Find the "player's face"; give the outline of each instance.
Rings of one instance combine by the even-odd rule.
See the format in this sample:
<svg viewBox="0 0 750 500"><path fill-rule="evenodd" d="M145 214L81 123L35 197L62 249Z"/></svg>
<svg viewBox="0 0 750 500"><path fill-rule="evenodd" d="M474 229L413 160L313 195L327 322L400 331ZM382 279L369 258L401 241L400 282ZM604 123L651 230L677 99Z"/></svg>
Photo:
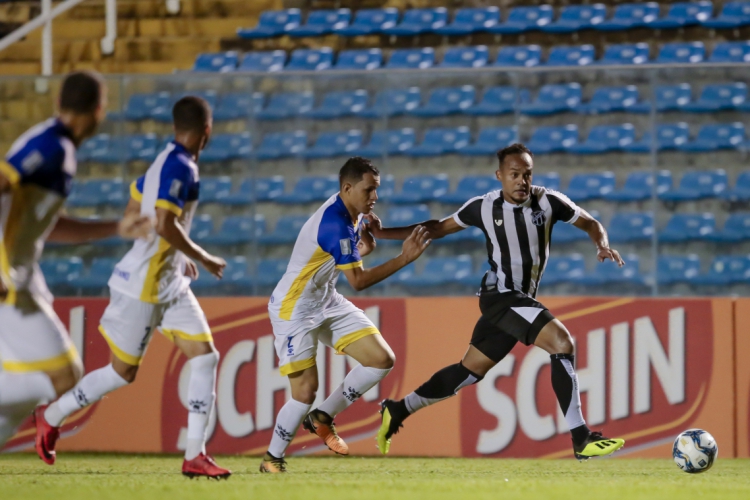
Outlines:
<svg viewBox="0 0 750 500"><path fill-rule="evenodd" d="M202 151L208 145L212 132L212 118L209 118L209 120L205 128L203 137L201 140L200 151Z"/></svg>
<svg viewBox="0 0 750 500"><path fill-rule="evenodd" d="M514 203L518 204L523 203L528 199L530 195L533 171L533 160L527 153L510 155L504 159L504 163L500 167L496 173L496 177L502 184L503 193L505 197Z"/></svg>
<svg viewBox="0 0 750 500"><path fill-rule="evenodd" d="M368 213L372 211L378 199L377 190L380 184L380 177L367 172L360 181L354 185L346 185L345 190L348 186L348 196L350 201L357 209L361 213Z"/></svg>

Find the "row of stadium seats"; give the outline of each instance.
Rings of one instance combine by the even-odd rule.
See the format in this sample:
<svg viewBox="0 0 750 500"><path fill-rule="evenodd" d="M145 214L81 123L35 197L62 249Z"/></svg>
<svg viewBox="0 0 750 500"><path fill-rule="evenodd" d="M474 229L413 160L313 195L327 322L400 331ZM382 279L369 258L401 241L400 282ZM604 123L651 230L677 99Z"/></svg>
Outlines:
<svg viewBox="0 0 750 500"><path fill-rule="evenodd" d="M202 156L201 162L213 162L240 159L274 160L284 158L318 159L357 155L369 157L405 155L412 157L426 157L454 154L474 156L493 155L497 150L519 140L516 127L490 127L481 129L473 143L469 127L426 128L422 143L417 143L414 128L374 131L369 142L365 144L362 131L356 129L343 132L321 132L312 145L308 147L308 133L303 131L271 133L264 135L257 150L253 150L251 134L217 134ZM637 140L633 124L593 126L584 142L579 142L579 131L577 125L537 127L525 144L536 154L565 153L590 155L620 151L630 153L648 153L652 146L651 132L647 131ZM691 141L688 124L683 123L657 125L656 149L660 151L673 150L689 153L710 152L725 149L748 150L750 146L745 134L745 126L740 122L703 125ZM111 163L153 160L164 145L154 134L140 134L118 137L101 134L88 141L78 152L79 161Z"/></svg>
<svg viewBox="0 0 750 500"><path fill-rule="evenodd" d="M633 85L598 87L589 101L584 102L580 83L542 85L532 101L530 91L509 86L493 86L485 88L478 99L479 91L472 85L434 88L423 104L421 90L416 87L380 91L372 100L367 90L335 91L324 94L319 105L315 107L315 94L311 92L280 92L271 95L267 102L264 93L228 93L219 98L215 91L201 91L192 93L203 97L215 109L214 120L221 121L253 117L259 120L303 119L326 120L350 117L371 118L405 116L428 118L460 114L475 116L493 116L518 112L531 116L543 116L567 112L582 114L602 114L620 112L645 114L651 112L651 101L642 99L638 87ZM660 112L677 111L696 113L731 111L750 112L747 84L743 82L710 84L703 86L697 99L693 100L693 89L689 83L655 86L654 95L656 110ZM184 94L173 97L168 91L152 94L134 94L129 99L122 117L132 121L148 119L165 122L172 121L171 112L174 101Z"/></svg>
<svg viewBox="0 0 750 500"><path fill-rule="evenodd" d="M303 24L300 9L262 12L257 27L238 30L238 37L250 39L261 39L285 35L293 37L314 37L333 33L345 37L379 34L398 36L411 36L429 33L447 36L487 32L500 35L540 31L551 33L570 33L586 29L595 29L603 31L619 31L637 28L672 29L700 25L713 29L732 29L750 24L750 2L735 1L725 3L720 13L714 18L712 1L682 2L672 4L664 16L660 16L660 5L654 2L617 5L611 17L607 17L607 7L602 4L564 6L555 21L553 7L548 5L511 8L503 22L498 7L465 8L456 10L453 20L449 22L448 10L442 7L406 10L399 21L399 11L394 8L358 10L353 20L349 9L317 10L311 11Z"/></svg>
<svg viewBox="0 0 750 500"><path fill-rule="evenodd" d="M351 70L452 68L508 67L559 66L616 65L712 63L741 63L750 61L750 41L717 43L710 58L706 58L706 48L703 42L679 42L662 44L656 59L650 60L650 47L648 43L607 45L601 58L597 60L594 46L589 44L576 46L556 46L551 48L546 59L543 63L541 47L537 45L501 47L491 65L489 59L489 50L487 46L453 47L446 49L443 60L437 65L434 48L394 50L385 64L382 50L377 48L340 51L336 57L331 47L293 50L287 62L287 53L283 50L250 52L241 57L237 51L198 54L192 71L211 72L255 71L259 72L292 71Z"/></svg>
<svg viewBox="0 0 750 500"><path fill-rule="evenodd" d="M697 255L680 256L660 255L657 264L657 280L660 285L671 285L682 283L698 286L723 286L740 283L750 284L750 256L715 256L706 273L700 273L701 263ZM609 261L599 264L591 271L586 271L583 256L578 253L565 256L550 256L541 286L563 284L590 286L614 284L648 286L654 277L640 273L638 255L624 255L627 265L621 268ZM388 280L376 286L397 285L422 288L455 284L478 287L484 272L489 268L485 260L476 265L468 254L453 257L425 258L420 272L414 262L405 267ZM228 258L223 280L219 282L205 271L191 286L197 293L218 287L247 289L253 286L274 287L286 270L288 259L261 259L257 262L256 273L252 271L245 257ZM95 258L86 270L80 257L41 260L40 266L50 286L66 285L84 291L104 288L118 259L112 258ZM369 268L383 263L386 259L373 259L364 262ZM345 284L343 276L338 282Z"/></svg>

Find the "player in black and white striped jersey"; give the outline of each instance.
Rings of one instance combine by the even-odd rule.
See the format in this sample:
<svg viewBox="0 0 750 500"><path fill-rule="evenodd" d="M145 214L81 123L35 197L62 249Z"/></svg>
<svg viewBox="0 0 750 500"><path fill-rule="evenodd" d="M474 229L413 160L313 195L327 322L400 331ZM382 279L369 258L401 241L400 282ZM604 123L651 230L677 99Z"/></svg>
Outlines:
<svg viewBox="0 0 750 500"><path fill-rule="evenodd" d="M596 246L598 261L609 259L623 267L624 262L617 251L609 247L607 233L601 224L560 192L532 185L533 155L523 144L513 144L497 153L499 164L496 177L503 184L501 189L470 199L453 215L444 219L422 222L433 238L440 238L472 226L480 228L485 235L490 269L484 276L479 293L481 316L476 324L469 347L461 362L444 368L436 373L425 383L400 401L386 400L382 403L382 423L378 436L380 452L387 455L392 437L408 416L423 408L455 395L461 388L478 382L511 351L518 341L545 349L551 356L552 384L571 433L575 456L580 460L612 453L623 446L624 440L607 438L587 427L583 418L574 359L574 345L567 329L535 297L549 257L552 228L556 222L569 223L586 232ZM383 228L378 218L371 213L368 217L373 237L388 239L406 239L414 227Z"/></svg>

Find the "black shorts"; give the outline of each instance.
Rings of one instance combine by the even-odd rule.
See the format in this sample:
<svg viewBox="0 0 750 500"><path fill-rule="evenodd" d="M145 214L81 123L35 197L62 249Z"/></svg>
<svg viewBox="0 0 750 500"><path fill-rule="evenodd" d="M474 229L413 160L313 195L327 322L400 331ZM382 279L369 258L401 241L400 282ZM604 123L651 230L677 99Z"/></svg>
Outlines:
<svg viewBox="0 0 750 500"><path fill-rule="evenodd" d="M532 345L543 327L553 320L554 316L539 302L518 291L513 291L500 293L495 291L483 291L480 296L480 309L482 314L475 327L470 343L492 360L498 362L503 359L518 341L526 345Z"/></svg>

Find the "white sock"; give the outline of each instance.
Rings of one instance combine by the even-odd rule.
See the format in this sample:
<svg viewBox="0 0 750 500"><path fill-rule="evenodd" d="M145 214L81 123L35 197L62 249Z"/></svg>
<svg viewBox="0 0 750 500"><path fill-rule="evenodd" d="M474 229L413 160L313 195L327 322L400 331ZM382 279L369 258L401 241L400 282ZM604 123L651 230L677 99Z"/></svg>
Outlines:
<svg viewBox="0 0 750 500"><path fill-rule="evenodd" d="M49 377L43 372L16 373L0 372L0 408L4 408L28 403L34 406L45 401L54 400L57 396L55 389Z"/></svg>
<svg viewBox="0 0 750 500"><path fill-rule="evenodd" d="M83 376L75 387L63 395L55 402L49 406L45 412L44 417L51 426L59 427L70 414L99 400L107 394L129 383L116 372L111 364Z"/></svg>
<svg viewBox="0 0 750 500"><path fill-rule="evenodd" d="M14 436L20 426L31 413L36 405L36 403L27 402L27 403L9 406L0 408L0 449Z"/></svg>
<svg viewBox="0 0 750 500"><path fill-rule="evenodd" d="M272 455L277 458L281 458L285 455L285 451L291 443L297 431L305 416L309 413L311 406L292 399L290 399L282 408L279 412L275 423L274 432L268 451Z"/></svg>
<svg viewBox="0 0 750 500"><path fill-rule="evenodd" d="M352 369L346 377L343 382L317 409L326 413L333 418L353 403L380 381L387 376L391 369L382 369L362 366L361 364Z"/></svg>
<svg viewBox="0 0 750 500"><path fill-rule="evenodd" d="M192 460L205 450L206 431L210 416L213 409L216 396L215 390L216 370L219 360L218 353L212 352L207 354L194 357L189 361L191 370L188 388L188 396L189 406L187 439L185 455L185 460Z"/></svg>

